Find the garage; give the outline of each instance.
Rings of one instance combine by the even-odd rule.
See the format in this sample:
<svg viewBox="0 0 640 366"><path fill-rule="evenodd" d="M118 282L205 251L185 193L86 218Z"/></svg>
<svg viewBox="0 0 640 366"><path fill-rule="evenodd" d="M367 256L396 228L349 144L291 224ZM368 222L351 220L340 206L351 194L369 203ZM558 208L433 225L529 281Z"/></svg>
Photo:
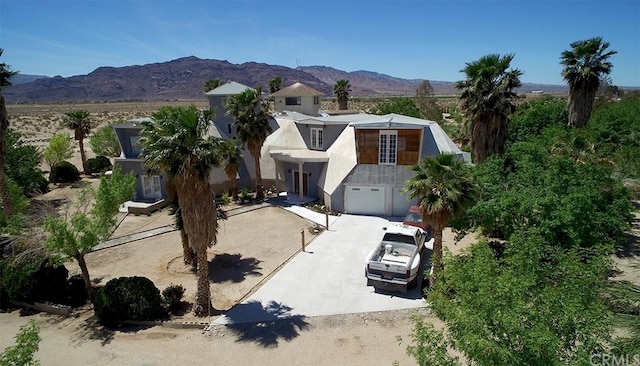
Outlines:
<svg viewBox="0 0 640 366"><path fill-rule="evenodd" d="M403 192L403 188L399 187L393 187L392 204L392 216L402 217L406 214L410 207L416 200L409 200L406 193Z"/></svg>
<svg viewBox="0 0 640 366"><path fill-rule="evenodd" d="M385 212L385 188L380 186L376 187L368 186L355 186L347 185L345 188L345 213L358 214L383 215Z"/></svg>

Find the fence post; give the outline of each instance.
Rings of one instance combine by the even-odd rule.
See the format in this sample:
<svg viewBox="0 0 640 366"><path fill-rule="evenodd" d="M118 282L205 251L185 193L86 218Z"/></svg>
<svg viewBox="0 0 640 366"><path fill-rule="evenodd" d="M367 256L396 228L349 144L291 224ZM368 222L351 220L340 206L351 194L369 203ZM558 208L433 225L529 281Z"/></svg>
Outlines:
<svg viewBox="0 0 640 366"><path fill-rule="evenodd" d="M328 212L325 211L325 227L327 231L329 228L329 217Z"/></svg>
<svg viewBox="0 0 640 366"><path fill-rule="evenodd" d="M301 244L302 252L305 252L305 236L304 229L302 229L300 233L301 233Z"/></svg>

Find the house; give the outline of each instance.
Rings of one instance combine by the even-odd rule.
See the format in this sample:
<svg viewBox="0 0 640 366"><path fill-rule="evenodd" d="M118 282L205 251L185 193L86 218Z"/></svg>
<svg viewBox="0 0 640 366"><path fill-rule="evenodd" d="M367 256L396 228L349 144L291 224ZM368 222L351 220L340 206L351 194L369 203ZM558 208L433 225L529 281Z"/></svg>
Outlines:
<svg viewBox="0 0 640 366"><path fill-rule="evenodd" d="M274 98L274 103L276 112L281 113L285 111L291 111L301 113L312 116L316 116L320 108L320 99L323 95L323 93L298 82L295 83L276 92L270 95Z"/></svg>
<svg viewBox="0 0 640 366"><path fill-rule="evenodd" d="M220 137L227 139L236 139L236 132L233 126L234 121L233 117L226 114L226 100L231 96L240 94L248 89L255 90L254 89L239 83L232 81L221 85L216 88L204 93L209 102L209 106L215 113L212 119Z"/></svg>
<svg viewBox="0 0 640 366"><path fill-rule="evenodd" d="M136 189L133 200L139 202L153 203L167 198L165 177L163 174L150 172L143 167L143 161L140 155L141 148L138 142L142 128L142 123L151 119L147 118L140 118L131 120L126 123L112 125L121 149L121 156L114 158L114 165L121 167L123 173L135 172L136 178Z"/></svg>
<svg viewBox="0 0 640 366"><path fill-rule="evenodd" d="M281 129L269 139L262 150L274 160L273 173L276 186L284 188L290 198L299 201L320 200L333 210L347 213L392 216L403 216L414 202L403 193L404 183L414 175L409 168L425 157L446 153L456 154L463 160L470 161L470 156L459 149L436 122L394 114L383 115L357 114L322 117L314 117L294 112L287 112L277 117ZM266 165L262 171L271 172Z"/></svg>

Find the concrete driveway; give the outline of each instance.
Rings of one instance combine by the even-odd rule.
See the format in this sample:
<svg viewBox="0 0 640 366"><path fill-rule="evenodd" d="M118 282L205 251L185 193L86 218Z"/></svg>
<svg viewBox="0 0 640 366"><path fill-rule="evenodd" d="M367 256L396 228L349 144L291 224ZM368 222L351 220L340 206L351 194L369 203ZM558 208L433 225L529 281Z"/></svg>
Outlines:
<svg viewBox="0 0 640 366"><path fill-rule="evenodd" d="M383 228L389 225L389 220L377 217L341 215L330 227L307 246L306 251L298 254L256 292L245 301L215 320L212 324L233 324L251 322L273 321L277 319L393 310L423 307L427 305L421 297L419 286L406 294L390 293L375 293L373 287L367 287L364 272L366 256L381 239L384 233Z"/></svg>

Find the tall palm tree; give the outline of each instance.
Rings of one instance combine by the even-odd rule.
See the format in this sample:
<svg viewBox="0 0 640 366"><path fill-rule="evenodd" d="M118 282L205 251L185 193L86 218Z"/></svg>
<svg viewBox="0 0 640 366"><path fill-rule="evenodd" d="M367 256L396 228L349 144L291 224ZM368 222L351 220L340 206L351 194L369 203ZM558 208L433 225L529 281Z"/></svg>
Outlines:
<svg viewBox="0 0 640 366"><path fill-rule="evenodd" d="M5 172L5 162L7 153L6 138L6 133L9 127L9 121L4 98L1 92L3 87L11 85L10 78L18 73L11 70L9 66L3 62L0 65L0 202L2 209L7 216L12 216L15 210L9 193L7 179ZM2 56L4 50L0 47L0 56Z"/></svg>
<svg viewBox="0 0 640 366"><path fill-rule="evenodd" d="M220 82L220 80L218 79L208 79L203 85L203 92L206 93L224 84L224 82Z"/></svg>
<svg viewBox="0 0 640 366"><path fill-rule="evenodd" d="M207 248L215 244L217 222L213 192L209 182L209 175L211 168L220 165L220 160L216 153L220 139L206 135L209 127L209 113L200 112L195 106L187 107L176 107L166 106L153 113L151 121L143 123L140 141L144 162L147 168L164 172L175 186L185 231L188 236L190 245L197 257L197 290L194 311L197 315L206 315L211 305L211 298L208 265Z"/></svg>
<svg viewBox="0 0 640 366"><path fill-rule="evenodd" d="M581 128L585 126L590 116L593 106L595 96L600 84L600 79L610 73L613 66L608 60L612 56L618 52L605 50L609 47L609 42L603 42L601 36L589 39L574 42L570 44L572 49L563 51L561 55L561 63L564 67L562 71L562 76L568 83L570 88L569 93L568 105L569 115L569 126Z"/></svg>
<svg viewBox="0 0 640 366"><path fill-rule="evenodd" d="M423 218L424 223L432 226L434 239L433 254L433 272L431 286L442 269L442 232L450 220L462 214L476 199L478 190L474 182L470 168L453 154L442 154L434 157L427 157L411 168L416 174L406 182L404 189L411 199L418 198L418 206Z"/></svg>
<svg viewBox="0 0 640 366"><path fill-rule="evenodd" d="M86 154L84 148L84 138L88 136L91 130L91 123L89 118L90 114L87 110L75 110L65 114L64 122L66 127L74 131L75 138L79 143L83 172L83 174L88 174L88 169L86 160Z"/></svg>
<svg viewBox="0 0 640 366"><path fill-rule="evenodd" d="M237 135L242 144L246 146L253 158L255 163L256 189L256 199L260 200L264 199L264 188L262 185L260 162L260 155L262 146L268 135L272 130L268 120L268 102L261 99L261 87L254 89L247 89L241 93L227 98L227 114L234 117L237 130Z"/></svg>
<svg viewBox="0 0 640 366"><path fill-rule="evenodd" d="M509 69L511 61L515 58L513 54L508 54L502 57L497 54L492 54L481 57L478 61L466 63L466 67L460 71L465 73L466 79L455 83L455 87L461 91L461 97L462 107L471 125L471 145L475 161L481 163L490 155L503 153L506 139L507 127L510 114L516 110L512 100L518 98L515 89L521 86L520 77L523 73L517 69Z"/></svg>
<svg viewBox="0 0 640 366"><path fill-rule="evenodd" d="M279 76L275 76L270 80L268 84L270 93L274 93L282 89L283 79Z"/></svg>
<svg viewBox="0 0 640 366"><path fill-rule="evenodd" d="M337 99L339 107L339 110L344 110L348 109L348 97L351 90L351 86L349 80L343 79L339 79L341 80L337 80L333 87L333 92Z"/></svg>
<svg viewBox="0 0 640 366"><path fill-rule="evenodd" d="M242 162L242 154L241 149L234 140L226 140L220 144L218 153L222 161L224 171L232 183L232 192L233 200L237 202L238 198L237 180L236 178Z"/></svg>
<svg viewBox="0 0 640 366"><path fill-rule="evenodd" d="M186 232L179 204L179 198L176 189L176 184L173 179L167 177L166 184L167 197L170 204L170 209L169 214L174 216L174 226L179 230L183 249L183 264L191 266L195 269L197 267L197 258L195 253L189 242L189 238Z"/></svg>

